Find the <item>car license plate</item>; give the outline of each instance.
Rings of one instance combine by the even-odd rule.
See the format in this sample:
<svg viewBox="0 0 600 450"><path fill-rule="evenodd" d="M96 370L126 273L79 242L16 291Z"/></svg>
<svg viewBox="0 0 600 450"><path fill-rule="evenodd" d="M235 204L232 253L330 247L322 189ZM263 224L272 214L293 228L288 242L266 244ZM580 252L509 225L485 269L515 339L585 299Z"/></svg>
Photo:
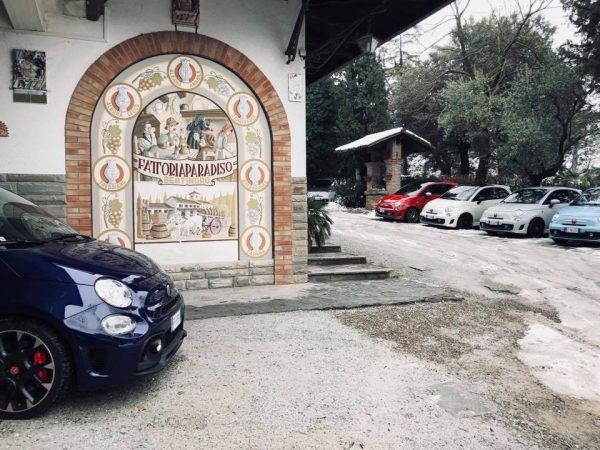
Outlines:
<svg viewBox="0 0 600 450"><path fill-rule="evenodd" d="M428 219L435 219L435 216L430 214L425 214L425 217Z"/></svg>
<svg viewBox="0 0 600 450"><path fill-rule="evenodd" d="M490 225L495 225L497 226L501 224L501 222L497 220L493 221L489 221Z"/></svg>
<svg viewBox="0 0 600 450"><path fill-rule="evenodd" d="M171 332L172 332L178 327L181 325L182 318L181 315L181 310L178 310L171 318Z"/></svg>
<svg viewBox="0 0 600 450"><path fill-rule="evenodd" d="M570 233L579 233L579 229L576 227L566 227L565 232Z"/></svg>

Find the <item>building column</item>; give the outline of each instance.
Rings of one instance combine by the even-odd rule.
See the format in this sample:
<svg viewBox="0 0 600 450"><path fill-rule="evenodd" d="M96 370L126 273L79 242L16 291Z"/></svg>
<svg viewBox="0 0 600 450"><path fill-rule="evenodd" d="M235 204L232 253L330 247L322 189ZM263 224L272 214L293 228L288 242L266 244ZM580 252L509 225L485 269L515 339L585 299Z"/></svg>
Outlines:
<svg viewBox="0 0 600 450"><path fill-rule="evenodd" d="M400 189L401 185L401 179L403 163L402 159L389 159L385 161L386 169L386 176L391 176L391 178L386 180L386 189L388 194L394 193Z"/></svg>
<svg viewBox="0 0 600 450"><path fill-rule="evenodd" d="M374 209L381 196L387 192L379 186L381 178L382 177L385 165L383 161L372 161L365 163L367 171L367 176L365 196L365 207L368 209Z"/></svg>
<svg viewBox="0 0 600 450"><path fill-rule="evenodd" d="M305 177L292 177L293 184L292 197L293 218L292 241L293 252L292 256L294 283L303 283L308 281L308 235L307 212L307 181Z"/></svg>

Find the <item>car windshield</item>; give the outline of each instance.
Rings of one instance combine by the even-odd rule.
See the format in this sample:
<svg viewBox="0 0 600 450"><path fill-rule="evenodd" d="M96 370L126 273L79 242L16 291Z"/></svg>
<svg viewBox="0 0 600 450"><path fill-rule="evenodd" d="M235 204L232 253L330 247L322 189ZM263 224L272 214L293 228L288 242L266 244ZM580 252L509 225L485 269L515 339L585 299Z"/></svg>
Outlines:
<svg viewBox="0 0 600 450"><path fill-rule="evenodd" d="M600 188L595 188L586 191L583 193L571 203L571 205L582 206L600 206Z"/></svg>
<svg viewBox="0 0 600 450"><path fill-rule="evenodd" d="M39 242L52 240L63 237L77 235L74 230L32 203L7 191L0 189L0 246L4 243L19 242Z"/></svg>
<svg viewBox="0 0 600 450"><path fill-rule="evenodd" d="M331 180L325 179L319 179L310 182L308 188L310 190L325 190L325 191L330 189L332 182Z"/></svg>
<svg viewBox="0 0 600 450"><path fill-rule="evenodd" d="M507 198L503 200L503 203L524 204L536 204L544 198L548 191L544 189L521 189L508 196Z"/></svg>
<svg viewBox="0 0 600 450"><path fill-rule="evenodd" d="M394 193L397 195L408 195L406 196L416 195L421 188L427 184L427 183L412 183L403 187Z"/></svg>
<svg viewBox="0 0 600 450"><path fill-rule="evenodd" d="M479 188L475 186L459 186L448 191L439 198L444 199L462 201L468 201Z"/></svg>

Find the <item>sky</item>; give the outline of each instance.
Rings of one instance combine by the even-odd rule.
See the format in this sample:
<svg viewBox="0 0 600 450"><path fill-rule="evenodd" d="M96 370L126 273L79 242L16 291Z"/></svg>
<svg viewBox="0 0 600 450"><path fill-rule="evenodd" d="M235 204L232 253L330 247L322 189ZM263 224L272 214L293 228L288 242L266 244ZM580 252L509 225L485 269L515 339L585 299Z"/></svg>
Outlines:
<svg viewBox="0 0 600 450"><path fill-rule="evenodd" d="M420 23L417 29L421 36L415 42L413 37L416 30L412 29L403 34L403 51L415 55L426 55L429 49L438 43L442 44L447 40L447 36L453 27L452 13L450 5ZM519 3L523 9L528 8L530 0L470 0L465 15L466 19L472 16L475 20L490 16L494 10L499 15L507 15L513 12L517 12ZM566 41L575 37L574 29L569 20L567 12L563 9L560 0L550 0L549 9L539 13L558 29L555 37L554 46L558 47ZM381 47L390 47L390 50L398 45L395 40ZM468 0L458 0L462 8Z"/></svg>

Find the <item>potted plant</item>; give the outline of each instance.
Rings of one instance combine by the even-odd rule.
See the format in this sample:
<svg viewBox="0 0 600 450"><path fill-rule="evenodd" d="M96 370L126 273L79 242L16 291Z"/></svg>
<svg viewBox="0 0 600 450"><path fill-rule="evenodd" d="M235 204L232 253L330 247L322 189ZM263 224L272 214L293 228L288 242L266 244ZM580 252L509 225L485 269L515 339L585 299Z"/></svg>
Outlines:
<svg viewBox="0 0 600 450"><path fill-rule="evenodd" d="M324 205L322 202L309 198L308 201L308 248L310 249L314 243L320 247L324 245L326 240L331 236L331 225L333 221L324 209Z"/></svg>

